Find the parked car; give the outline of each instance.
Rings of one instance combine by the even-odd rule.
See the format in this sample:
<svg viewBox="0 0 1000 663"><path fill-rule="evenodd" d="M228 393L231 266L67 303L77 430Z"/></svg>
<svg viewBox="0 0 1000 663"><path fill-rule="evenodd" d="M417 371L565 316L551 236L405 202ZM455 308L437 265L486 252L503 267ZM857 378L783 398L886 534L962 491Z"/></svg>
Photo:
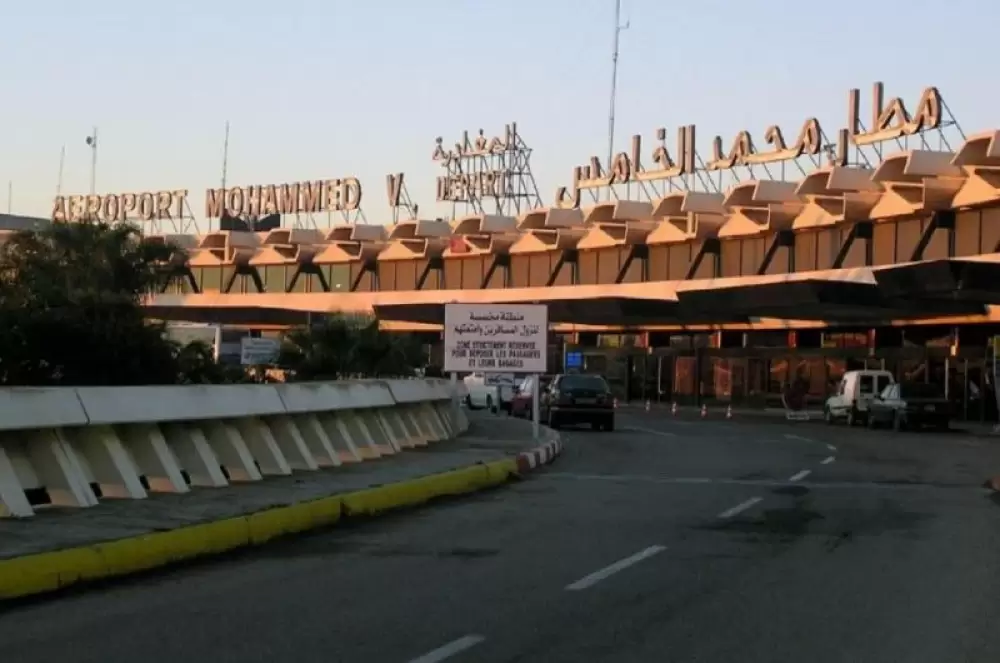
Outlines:
<svg viewBox="0 0 1000 663"><path fill-rule="evenodd" d="M827 423L833 423L839 419L844 419L849 426L866 421L870 404L886 387L896 382L891 372L883 370L855 370L844 373L835 394L827 399L824 408L824 417Z"/></svg>
<svg viewBox="0 0 1000 663"><path fill-rule="evenodd" d="M520 384L515 387L513 396L510 405L510 414L515 417L532 418L532 397L536 376L529 376L523 380ZM549 375L540 375L541 391L545 392L551 383L553 377Z"/></svg>
<svg viewBox="0 0 1000 663"><path fill-rule="evenodd" d="M494 374L472 373L462 378L466 391L465 403L469 409L487 409L492 412L496 412L501 409L509 411L510 403L513 397L514 389L514 376L506 374Z"/></svg>
<svg viewBox="0 0 1000 663"><path fill-rule="evenodd" d="M555 377L547 391L543 393L540 402L540 420L554 429L566 424L589 423L596 430L613 431L615 418L614 400L609 385L603 376L584 374L563 374Z"/></svg>
<svg viewBox="0 0 1000 663"><path fill-rule="evenodd" d="M952 416L952 405L946 397L942 388L935 385L919 383L898 383L887 386L869 405L868 424L871 428L886 424L896 430L912 427L930 426L947 430Z"/></svg>

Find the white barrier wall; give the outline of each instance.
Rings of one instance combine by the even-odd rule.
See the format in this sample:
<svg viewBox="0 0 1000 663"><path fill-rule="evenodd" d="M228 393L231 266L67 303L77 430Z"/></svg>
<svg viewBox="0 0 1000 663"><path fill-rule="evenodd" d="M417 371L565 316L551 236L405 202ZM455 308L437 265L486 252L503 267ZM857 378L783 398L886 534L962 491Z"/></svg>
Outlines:
<svg viewBox="0 0 1000 663"><path fill-rule="evenodd" d="M0 516L29 517L34 514L31 496L42 491L53 505L83 507L98 505L100 497L143 499L151 492L184 493L199 487L221 487L233 482L255 482L265 478L378 458L453 437L469 428L464 413L454 406L449 383L440 379L364 380L266 385L197 385L187 386L12 388L0 389Z"/></svg>

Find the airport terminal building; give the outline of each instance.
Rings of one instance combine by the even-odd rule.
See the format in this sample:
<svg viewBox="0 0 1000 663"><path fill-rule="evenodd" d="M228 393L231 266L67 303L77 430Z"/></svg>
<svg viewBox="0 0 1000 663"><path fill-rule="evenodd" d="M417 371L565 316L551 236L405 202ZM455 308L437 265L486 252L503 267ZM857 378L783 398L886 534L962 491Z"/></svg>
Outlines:
<svg viewBox="0 0 1000 663"><path fill-rule="evenodd" d="M708 155L698 153L693 124L677 130L677 148L667 147L662 129L653 148L644 150L639 136L609 164L595 158L572 172L572 184L557 191L553 205L503 206L525 170L512 170L520 139L508 126L505 137L464 139L447 153L439 139L434 158L450 166L438 184L438 200L466 203L452 221L404 218L386 226L353 222L320 227L296 222L304 190L284 185L212 198L217 210L269 212L284 206L284 222L278 228L154 234L181 247L166 288L149 299L151 314L162 318L271 328L299 324L331 312L376 312L387 328L419 334L438 347L445 302L536 302L549 304L551 329L550 368L604 373L622 398L685 403L776 404L789 380L806 379L811 401L820 402L846 369L884 366L902 379L943 383L965 419L997 420L992 371L992 337L1000 333L1000 131L954 136L957 126L935 88L927 88L911 113L900 99L885 100L876 84L871 120L859 121L859 92L852 90L848 127L831 140L814 119L806 120L793 143L772 126L756 145L748 131L730 141L716 138ZM350 208L350 179L323 184L331 210ZM388 177L390 204L402 210L402 175ZM497 203L495 208L472 204L477 198Z"/></svg>

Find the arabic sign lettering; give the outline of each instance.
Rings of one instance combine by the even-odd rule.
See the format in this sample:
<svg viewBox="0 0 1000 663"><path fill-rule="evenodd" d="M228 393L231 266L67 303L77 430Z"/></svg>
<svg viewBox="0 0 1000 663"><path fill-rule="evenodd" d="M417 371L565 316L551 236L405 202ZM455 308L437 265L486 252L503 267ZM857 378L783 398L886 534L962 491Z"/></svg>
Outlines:
<svg viewBox="0 0 1000 663"><path fill-rule="evenodd" d="M509 373L545 373L547 367L548 310L544 305L486 304L448 304L445 311L444 366L446 372L467 372L471 371Z"/></svg>
<svg viewBox="0 0 1000 663"><path fill-rule="evenodd" d="M765 130L762 145L758 145L750 131L742 130L727 144L721 136L713 136L710 157L700 167L695 141L695 125L682 126L677 129L677 146L672 155L667 146L667 132L665 128L658 128L650 166L643 162L642 136L633 135L629 152L618 152L607 165L598 157L591 157L589 164L575 167L571 186L558 187L555 198L555 206L565 208L578 208L581 204L581 191L598 189L622 184L668 180L691 174L697 170L720 171L743 166L755 166L794 160L804 156L826 160L833 165L847 165L849 145L863 146L913 135L941 127L945 108L941 94L935 86L924 89L912 115L900 97L885 100L884 84L878 82L873 85L870 126L864 127L861 118L860 91L856 89L849 90L847 127L839 130L835 141L828 142L818 119L811 117L804 120L794 141L789 145L780 126L772 125Z"/></svg>

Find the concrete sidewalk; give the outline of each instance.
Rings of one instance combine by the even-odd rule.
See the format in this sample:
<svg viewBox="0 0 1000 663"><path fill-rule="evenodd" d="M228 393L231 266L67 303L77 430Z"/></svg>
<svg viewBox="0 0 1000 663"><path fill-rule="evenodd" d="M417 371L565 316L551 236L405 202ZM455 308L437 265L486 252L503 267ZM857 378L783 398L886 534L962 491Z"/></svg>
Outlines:
<svg viewBox="0 0 1000 663"><path fill-rule="evenodd" d="M335 523L341 516L374 514L399 507L415 505L438 496L458 494L497 485L535 465L523 462L524 453L548 442L546 456L549 461L558 451L558 438L545 428L540 442L532 441L530 422L475 413L470 416L470 429L458 439L410 450L386 458L280 477L217 489L198 489L186 495L152 494L146 500L106 500L90 509L42 508L34 519L0 519L0 599L41 592L6 585L15 572L36 572L32 560L71 556L75 565L86 563L75 558L103 557L97 564L109 566L108 558L124 551L109 551L115 544L128 544L125 557L141 557L148 553L132 549L164 533L191 532L182 543L170 543L171 551L150 553L159 563L130 560L121 563L142 570L196 556L262 542L271 538ZM221 538L248 541L237 546L209 540L220 536L213 526L229 523ZM76 579L57 577L54 589L88 578L84 568ZM105 570L98 577L125 574Z"/></svg>

